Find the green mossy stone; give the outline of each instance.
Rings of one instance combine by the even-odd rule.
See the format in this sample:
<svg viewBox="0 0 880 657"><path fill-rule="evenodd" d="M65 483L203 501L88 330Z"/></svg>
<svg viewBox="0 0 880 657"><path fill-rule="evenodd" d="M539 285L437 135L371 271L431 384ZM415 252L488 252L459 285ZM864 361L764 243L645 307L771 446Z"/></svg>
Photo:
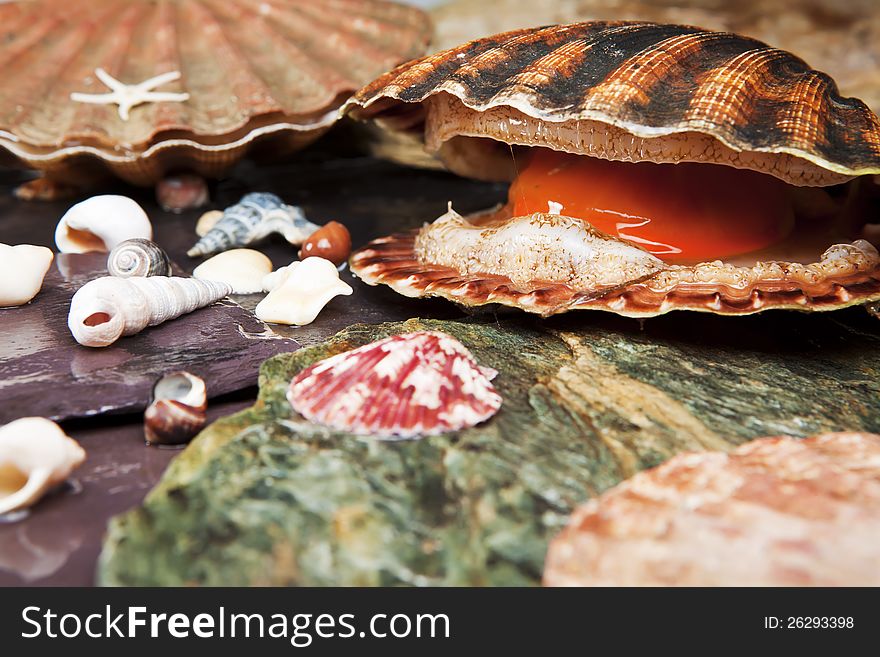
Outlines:
<svg viewBox="0 0 880 657"><path fill-rule="evenodd" d="M259 400L252 408L218 421L203 432L174 462L142 507L112 521L99 565L99 583L110 585L526 585L539 584L548 540L560 529L575 506L637 472L687 450L727 449L758 436L781 434L804 436L834 430L880 431L880 340L875 319L848 312L822 317L780 312L773 317L730 319L689 314L654 320L643 330L631 320L579 313L548 321L520 317L462 322L419 320L374 326L354 325L322 345L271 358L261 367ZM424 328L452 334L471 350L479 363L499 370L495 384L505 400L501 412L484 425L458 433L412 441L384 442L328 430L295 417L284 395L291 376L317 360L391 335Z"/></svg>

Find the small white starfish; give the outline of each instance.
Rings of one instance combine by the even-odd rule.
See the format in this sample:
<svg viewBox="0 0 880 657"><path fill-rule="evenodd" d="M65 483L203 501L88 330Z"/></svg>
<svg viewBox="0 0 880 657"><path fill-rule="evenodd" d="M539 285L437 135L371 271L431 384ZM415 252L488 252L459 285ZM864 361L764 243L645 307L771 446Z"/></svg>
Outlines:
<svg viewBox="0 0 880 657"><path fill-rule="evenodd" d="M98 94L90 94L74 92L70 94L71 101L95 104L118 104L118 111L120 118L124 121L128 121L130 109L140 104L152 102L183 102L189 99L189 93L154 92L154 88L180 78L182 74L178 71L168 72L151 78L135 85L126 85L113 77L101 68L96 68L95 73L99 80L112 90L110 93Z"/></svg>

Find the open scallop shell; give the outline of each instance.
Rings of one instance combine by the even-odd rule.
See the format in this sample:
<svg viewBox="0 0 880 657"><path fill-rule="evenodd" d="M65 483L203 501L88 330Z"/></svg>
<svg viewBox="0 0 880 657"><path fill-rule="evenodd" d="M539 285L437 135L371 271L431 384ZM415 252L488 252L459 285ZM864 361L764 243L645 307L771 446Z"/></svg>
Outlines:
<svg viewBox="0 0 880 657"><path fill-rule="evenodd" d="M358 118L374 118L387 128L423 134L426 144L456 173L482 179L509 180L515 171L510 147L539 147L613 160L663 163L694 162L718 164L759 171L798 186L827 186L880 172L880 121L860 100L840 97L832 80L793 55L749 38L687 26L626 22L594 22L509 32L472 42L401 66L361 90L344 108ZM437 261L424 246L440 226L438 221L418 232L379 239L351 256L352 271L370 284L385 283L407 296L441 296L467 306L499 303L546 315L577 308L602 309L633 316L650 316L681 308L737 315L771 308L830 309L880 299L880 258L857 226L849 235L796 234L799 241L746 262L708 262L686 267L664 264L653 276L634 275L614 286L580 286L567 277L522 279L524 272L491 268L475 271L470 265L480 258L481 243ZM461 218L455 238L459 242L481 217ZM564 268L572 256L549 249L544 254ZM570 219L548 215L542 221L550 228ZM609 248L618 249L620 240L606 235Z"/></svg>
<svg viewBox="0 0 880 657"><path fill-rule="evenodd" d="M186 169L207 176L219 176L258 141L275 135L274 152L301 147L314 140L336 121L339 104L371 77L424 51L430 34L428 18L417 9L379 0L264 0L258 3L242 0L84 0L73 3L58 0L0 3L0 66L4 72L0 86L0 146L28 166L45 171L52 179L77 181L88 168L84 164L98 164L135 184L153 184L170 170ZM71 99L71 94L99 95L110 91L98 77L98 69L124 84L135 85L164 74L154 91L171 95L168 101L133 105L126 121L115 104L94 104Z"/></svg>
<svg viewBox="0 0 880 657"><path fill-rule="evenodd" d="M294 410L309 420L342 431L388 438L410 438L466 429L487 420L499 410L502 400L491 382L497 371L479 366L469 351L459 342L447 334L431 331L420 331L391 337L326 359L303 370L291 382L287 396Z"/></svg>

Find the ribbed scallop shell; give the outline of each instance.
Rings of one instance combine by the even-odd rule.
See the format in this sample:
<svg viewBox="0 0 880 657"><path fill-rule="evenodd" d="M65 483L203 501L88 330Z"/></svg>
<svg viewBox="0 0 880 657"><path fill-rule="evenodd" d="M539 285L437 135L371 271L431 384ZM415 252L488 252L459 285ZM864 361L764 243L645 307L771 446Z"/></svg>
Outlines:
<svg viewBox="0 0 880 657"><path fill-rule="evenodd" d="M448 166L461 174L490 179L494 164L504 176L515 173L508 145L535 146L612 160L715 163L756 170L801 186L822 186L848 181L854 176L880 172L880 121L860 100L840 97L834 82L793 55L750 38L687 26L632 22L591 22L510 32L485 38L403 65L364 88L345 107L357 117L373 117L390 128L424 133L428 147L438 151ZM500 303L545 316L574 309L600 309L640 318L683 308L725 314L746 314L773 308L827 310L880 299L880 255L854 228L850 237L822 235L830 241L799 255L803 261L788 262L791 251L767 249L751 263L704 262L691 266L664 266L649 276L644 270L613 285L582 285L564 273L580 267L572 253L560 253L560 247L523 240L533 252L500 260L505 267L540 254L561 275L523 280L525 272L479 265L491 260L491 253L460 252L440 261L427 254L419 238L437 230L437 222L417 232L378 239L352 255L351 270L369 284L386 284L408 297L439 296L469 307ZM538 220L551 231L570 219L548 216ZM791 241L816 242L816 235L803 234L797 226ZM461 230L468 230L468 221L459 217ZM607 239L608 248L615 251L614 238Z"/></svg>
<svg viewBox="0 0 880 657"><path fill-rule="evenodd" d="M479 366L469 351L451 336L439 332L421 331L391 337L323 360L303 370L291 382L287 396L294 410L309 420L342 431L380 437L410 438L465 429L487 420L499 410L502 400L490 381L498 372Z"/></svg>
<svg viewBox="0 0 880 657"><path fill-rule="evenodd" d="M783 437L756 439L730 453L704 452L678 455L658 467L635 475L575 510L566 528L550 543L545 564L544 584L557 586L880 586L880 435L861 433L833 433L802 439Z"/></svg>
<svg viewBox="0 0 880 657"><path fill-rule="evenodd" d="M424 51L430 32L427 17L416 9L376 0L147 0L40 0L0 4L0 144L32 167L45 170L57 178L74 175L83 162L69 159L79 154L98 159L120 176L135 183L150 184L169 169L191 169L203 175L217 175L237 160L257 138L275 134L287 140L276 148L301 146L317 137L336 120L336 109L347 96L377 74ZM132 109L128 122L118 117L116 105L92 105L71 101L71 92L94 94L109 91L94 75L98 67L122 82L133 85L165 72L180 71L181 79L161 86L158 90L190 93L188 101L143 104Z"/></svg>
<svg viewBox="0 0 880 657"><path fill-rule="evenodd" d="M687 26L632 22L591 22L509 32L478 40L402 65L361 90L345 107L357 116L384 118L389 125L414 131L428 115L428 146L435 150L455 135L487 136L511 144L535 145L623 160L722 162L769 173L797 184L830 184L857 175L880 172L880 122L861 100L841 97L833 80L792 54L742 36ZM457 172L476 175L475 167L446 161ZM571 121L571 132L553 127ZM601 139L594 139L595 127L603 127ZM432 113L444 113L431 124Z"/></svg>

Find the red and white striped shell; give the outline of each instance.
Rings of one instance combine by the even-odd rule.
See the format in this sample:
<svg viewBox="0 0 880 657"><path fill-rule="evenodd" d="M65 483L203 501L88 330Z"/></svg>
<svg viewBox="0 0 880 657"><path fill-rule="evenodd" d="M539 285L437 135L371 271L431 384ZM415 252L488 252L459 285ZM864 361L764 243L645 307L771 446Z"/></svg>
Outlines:
<svg viewBox="0 0 880 657"><path fill-rule="evenodd" d="M429 20L420 10L379 0L79 0L37 0L0 4L0 147L28 166L46 172L52 180L76 182L84 165L98 165L135 184L153 184L170 170L184 169L216 177L242 157L255 143L272 137L275 152L301 147L317 138L335 122L339 105L369 79L395 65L425 51L430 34ZM164 74L180 74L155 88L157 92L189 95L185 100L143 103L131 108L126 121L115 104L94 104L72 99L71 94L97 95L111 91L97 76L99 68L123 84L134 85Z"/></svg>
<svg viewBox="0 0 880 657"><path fill-rule="evenodd" d="M515 31L484 38L402 65L361 90L344 108L356 118L374 119L387 128L424 135L425 143L455 173L481 179L510 180L516 172L512 149L548 149L590 158L669 165L684 162L747 169L778 178L799 189L800 207L815 210L824 191L801 188L831 186L880 173L880 120L859 99L841 98L833 81L794 55L746 37L688 26L632 22L591 22ZM835 223L807 215L784 242L735 258L668 264L644 255L640 266L628 267L639 255L631 251L624 260L628 266L598 285L584 285L578 270L591 247L575 252L563 251L553 236L565 232L569 243L604 245L612 252L633 244L585 226L575 239L571 218L542 213L514 217L504 211L462 217L450 212L420 230L378 239L351 255L352 271L369 284L384 284L409 297L439 296L469 307L498 303L545 315L576 309L600 309L643 318L682 308L724 314L746 314L774 308L828 310L880 299L880 256L864 225L876 218L865 213ZM519 221L519 250L498 235ZM520 266L543 260L545 276Z"/></svg>
<svg viewBox="0 0 880 657"><path fill-rule="evenodd" d="M497 371L479 366L472 355L460 342L443 332L419 331L390 337L323 360L303 370L291 381L287 397L294 410L310 421L338 430L356 434L390 438L410 438L433 435L470 428L492 417L501 408L502 398L491 383Z"/></svg>

